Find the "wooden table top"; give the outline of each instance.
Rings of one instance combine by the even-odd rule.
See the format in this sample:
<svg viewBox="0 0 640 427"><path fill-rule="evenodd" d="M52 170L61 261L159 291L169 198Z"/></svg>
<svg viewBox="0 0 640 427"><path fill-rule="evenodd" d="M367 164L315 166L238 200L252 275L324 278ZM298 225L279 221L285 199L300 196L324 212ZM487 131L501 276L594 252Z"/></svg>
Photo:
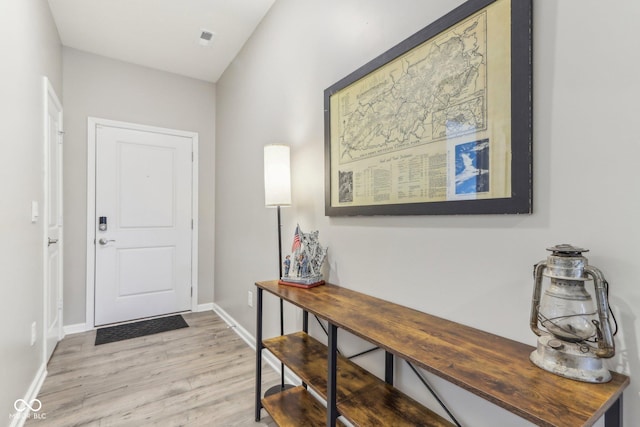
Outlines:
<svg viewBox="0 0 640 427"><path fill-rule="evenodd" d="M604 384L590 384L561 377L538 368L528 358L534 347L345 288L330 284L308 289L279 285L276 280L257 282L257 286L368 341L505 409L541 426L581 426L594 424L620 396L629 383L629 377L613 372L611 381Z"/></svg>

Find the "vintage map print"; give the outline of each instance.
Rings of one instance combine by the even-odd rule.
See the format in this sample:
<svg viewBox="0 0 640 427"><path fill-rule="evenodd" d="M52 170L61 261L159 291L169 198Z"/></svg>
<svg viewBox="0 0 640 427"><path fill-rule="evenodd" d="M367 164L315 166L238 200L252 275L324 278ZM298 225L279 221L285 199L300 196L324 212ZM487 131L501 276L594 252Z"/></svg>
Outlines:
<svg viewBox="0 0 640 427"><path fill-rule="evenodd" d="M344 84L339 83L325 91L325 101L328 105L327 130L330 158L328 162L331 207L391 205L510 198L512 194L511 180L512 170L511 23L511 0L486 1L487 5L373 69Z"/></svg>

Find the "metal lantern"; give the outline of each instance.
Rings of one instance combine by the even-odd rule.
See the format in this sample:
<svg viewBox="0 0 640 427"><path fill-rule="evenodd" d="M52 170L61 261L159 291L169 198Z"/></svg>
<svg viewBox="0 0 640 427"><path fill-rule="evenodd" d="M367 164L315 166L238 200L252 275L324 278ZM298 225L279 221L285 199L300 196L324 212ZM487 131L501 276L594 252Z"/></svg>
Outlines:
<svg viewBox="0 0 640 427"><path fill-rule="evenodd" d="M603 359L612 357L615 353L612 332L609 319L608 284L600 270L588 264L588 260L581 253L589 251L566 244L562 244L546 249L553 253L545 260L535 265L534 272L535 279L530 324L532 331L539 336L536 350L531 353L530 358L533 363L543 369L564 377L591 383L603 383L611 380L611 374L604 366ZM585 287L585 281L594 281L595 301ZM549 278L550 282L543 294L542 289L543 277Z"/></svg>

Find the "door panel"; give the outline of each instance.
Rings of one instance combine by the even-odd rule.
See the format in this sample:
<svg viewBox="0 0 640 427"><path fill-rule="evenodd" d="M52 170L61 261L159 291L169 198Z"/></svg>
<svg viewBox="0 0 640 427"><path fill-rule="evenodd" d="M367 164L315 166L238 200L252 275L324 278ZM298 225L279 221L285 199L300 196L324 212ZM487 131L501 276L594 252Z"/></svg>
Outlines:
<svg viewBox="0 0 640 427"><path fill-rule="evenodd" d="M97 128L96 167L95 324L100 325L188 310L191 308L191 249L192 189L191 185L192 147L190 138L153 132L105 126ZM106 217L107 230L99 230L99 217Z"/></svg>
<svg viewBox="0 0 640 427"><path fill-rule="evenodd" d="M174 215L175 199L174 188L177 154L173 148L158 147L133 144L119 144L118 162L120 174L119 179L120 189L119 222L121 228L137 228L174 227Z"/></svg>
<svg viewBox="0 0 640 427"><path fill-rule="evenodd" d="M45 363L49 360L58 342L63 337L62 320L62 241L63 233L62 198L62 107L53 89L46 78L44 86L46 107L45 120L45 182L44 217L45 225L43 242L45 246L44 276L45 280L44 299L44 355Z"/></svg>
<svg viewBox="0 0 640 427"><path fill-rule="evenodd" d="M174 290L175 276L175 265L176 259L175 247L155 247L153 248L138 248L122 249L118 251L118 267L119 273L118 280L119 290L118 294L122 297L145 294L165 292ZM154 269L150 271L144 271L139 268L140 265L155 265Z"/></svg>

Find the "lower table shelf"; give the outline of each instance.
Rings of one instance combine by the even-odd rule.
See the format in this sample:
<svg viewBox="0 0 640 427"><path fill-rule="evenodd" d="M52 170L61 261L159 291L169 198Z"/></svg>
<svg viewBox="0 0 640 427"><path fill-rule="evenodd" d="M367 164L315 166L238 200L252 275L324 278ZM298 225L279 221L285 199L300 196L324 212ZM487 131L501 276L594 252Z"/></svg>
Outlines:
<svg viewBox="0 0 640 427"><path fill-rule="evenodd" d="M407 396L392 386L381 381L373 386L360 390L343 401L337 403L338 412L349 415L344 418L357 421L353 425L362 426L410 426L449 427L454 425Z"/></svg>
<svg viewBox="0 0 640 427"><path fill-rule="evenodd" d="M348 421L357 426L376 425L411 426L419 425L437 427L453 426L453 424L346 358L338 355L336 377L337 375L336 402L338 410ZM326 346L302 331L288 335L275 337L263 341L264 347L270 351L309 386L326 400L327 394L328 350ZM273 395L263 400L263 404L270 414L275 408L268 409L265 400L270 399L276 400ZM322 426L326 421L326 408L322 408ZM291 402L287 401L272 404L282 407ZM285 423L281 424L272 416L278 425L290 425ZM285 399L289 396L281 396L277 399ZM310 399L317 403L313 397L309 396ZM299 390L289 394L300 393ZM299 404L307 403L300 400Z"/></svg>
<svg viewBox="0 0 640 427"><path fill-rule="evenodd" d="M326 408L321 404L302 386L298 386L269 396L262 399L263 406L278 426L290 427L309 426L322 426L326 425Z"/></svg>

